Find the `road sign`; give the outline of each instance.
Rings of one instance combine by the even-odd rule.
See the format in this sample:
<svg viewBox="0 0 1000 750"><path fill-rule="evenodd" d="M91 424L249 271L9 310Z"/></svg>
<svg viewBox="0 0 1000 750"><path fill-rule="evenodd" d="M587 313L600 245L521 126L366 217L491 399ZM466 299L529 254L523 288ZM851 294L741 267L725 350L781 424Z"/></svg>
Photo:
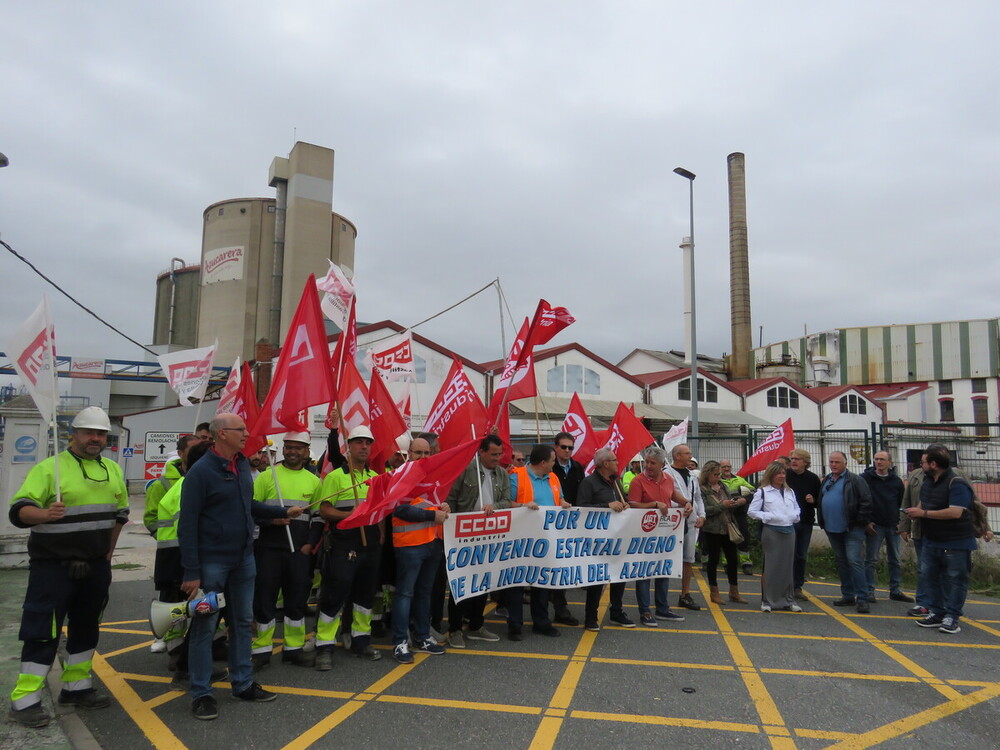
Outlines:
<svg viewBox="0 0 1000 750"><path fill-rule="evenodd" d="M163 463L153 463L147 462L145 465L145 469L144 478L150 480L155 480L162 476L164 465Z"/></svg>
<svg viewBox="0 0 1000 750"><path fill-rule="evenodd" d="M122 449L122 456L125 458L129 458L134 457L134 449L130 447L126 447Z"/></svg>
<svg viewBox="0 0 1000 750"><path fill-rule="evenodd" d="M147 463L165 463L169 454L175 451L178 438L183 433L177 432L147 432L145 435L145 443L144 458Z"/></svg>

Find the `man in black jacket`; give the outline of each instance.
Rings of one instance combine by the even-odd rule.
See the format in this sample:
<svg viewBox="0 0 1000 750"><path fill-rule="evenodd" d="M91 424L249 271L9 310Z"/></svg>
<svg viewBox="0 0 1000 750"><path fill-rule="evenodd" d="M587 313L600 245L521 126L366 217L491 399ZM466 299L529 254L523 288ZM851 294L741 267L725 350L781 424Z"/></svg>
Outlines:
<svg viewBox="0 0 1000 750"><path fill-rule="evenodd" d="M872 496L872 519L866 530L866 575L869 601L875 601L876 570L883 541L885 542L889 575L890 599L905 602L914 602L913 598L901 591L901 569L899 557L899 535L897 529L901 502L904 491L904 484L894 471L888 451L877 451L873 463L862 475L868 486Z"/></svg>
<svg viewBox="0 0 1000 750"><path fill-rule="evenodd" d="M802 590L805 580L805 568L815 519L817 499L820 495L821 483L819 477L808 469L812 461L809 452L803 449L795 449L790 452L790 468L786 474L786 484L795 494L800 510L800 521L794 524L795 534L795 543L793 565L794 594L796 599L805 600Z"/></svg>
<svg viewBox="0 0 1000 750"><path fill-rule="evenodd" d="M858 613L866 613L870 611L864 565L863 550L866 528L871 519L871 496L867 485L862 478L846 469L847 455L840 451L833 451L828 458L830 473L824 478L817 507L819 524L826 532L835 554L837 568L840 579L842 598L834 602L835 606L856 606Z"/></svg>
<svg viewBox="0 0 1000 750"><path fill-rule="evenodd" d="M559 480L563 498L572 505L576 504L578 489L585 476L584 467L572 457L575 440L569 432L560 432L555 437L554 441L556 460L553 471ZM554 622L574 627L579 625L579 620L572 615L568 608L565 589L554 589L548 594L554 608Z"/></svg>

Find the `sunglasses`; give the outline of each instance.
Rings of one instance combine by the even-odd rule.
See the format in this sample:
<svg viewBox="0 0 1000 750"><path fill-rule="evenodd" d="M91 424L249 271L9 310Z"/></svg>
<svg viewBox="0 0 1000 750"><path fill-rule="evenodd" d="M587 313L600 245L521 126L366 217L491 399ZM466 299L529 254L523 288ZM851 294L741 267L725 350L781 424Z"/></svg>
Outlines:
<svg viewBox="0 0 1000 750"><path fill-rule="evenodd" d="M86 468L86 464L78 457L74 455L75 458L85 479L95 483L106 483L110 481L110 474L108 469L101 458L98 458L96 462L99 467L104 471L104 478L98 477L96 478L89 475ZM86 463L95 463L91 460Z"/></svg>

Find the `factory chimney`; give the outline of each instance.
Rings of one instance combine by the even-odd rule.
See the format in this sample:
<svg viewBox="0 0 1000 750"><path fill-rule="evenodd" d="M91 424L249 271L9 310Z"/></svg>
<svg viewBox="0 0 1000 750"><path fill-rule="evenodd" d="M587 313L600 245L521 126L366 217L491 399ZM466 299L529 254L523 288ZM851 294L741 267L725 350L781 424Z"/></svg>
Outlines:
<svg viewBox="0 0 1000 750"><path fill-rule="evenodd" d="M744 153L734 152L727 157L728 171L730 229L730 277L732 346L729 367L731 379L747 379L755 376L750 367L752 339L746 205L745 158Z"/></svg>

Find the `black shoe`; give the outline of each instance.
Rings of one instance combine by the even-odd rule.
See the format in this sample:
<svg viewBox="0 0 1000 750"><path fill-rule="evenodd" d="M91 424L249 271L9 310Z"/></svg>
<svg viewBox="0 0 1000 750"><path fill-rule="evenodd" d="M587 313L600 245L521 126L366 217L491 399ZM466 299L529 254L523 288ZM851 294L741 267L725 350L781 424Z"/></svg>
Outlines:
<svg viewBox="0 0 1000 750"><path fill-rule="evenodd" d="M701 609L701 607L695 603L690 594L684 594L678 597L678 606L697 611Z"/></svg>
<svg viewBox="0 0 1000 750"><path fill-rule="evenodd" d="M922 618L927 616L931 614L929 609L925 607L921 606L915 606L907 611L907 616Z"/></svg>
<svg viewBox="0 0 1000 750"><path fill-rule="evenodd" d="M242 701L260 703L273 701L277 698L277 694L266 690L257 682L253 682L250 687L239 693L234 693L234 697Z"/></svg>
<svg viewBox="0 0 1000 750"><path fill-rule="evenodd" d="M111 705L111 700L110 696L104 693L100 693L92 688L74 691L62 690L59 695L58 700L59 705L72 705L77 708L92 709L106 708Z"/></svg>
<svg viewBox="0 0 1000 750"><path fill-rule="evenodd" d="M807 601L808 597L804 594L800 588L799 589L795 589L794 594L794 598L799 601Z"/></svg>
<svg viewBox="0 0 1000 750"><path fill-rule="evenodd" d="M47 726L52 718L43 709L41 703L37 703L23 709L18 710L11 707L9 716L10 720L22 726L30 728L41 728Z"/></svg>
<svg viewBox="0 0 1000 750"><path fill-rule="evenodd" d="M315 669L318 671L330 671L333 666L333 653L332 649L323 648L317 651L316 654Z"/></svg>
<svg viewBox="0 0 1000 750"><path fill-rule="evenodd" d="M579 620L572 615L568 610L561 610L556 612L554 618L553 617L555 623L561 624L572 627L576 627L580 625Z"/></svg>
<svg viewBox="0 0 1000 750"><path fill-rule="evenodd" d="M832 602L833 606L842 607L855 606L856 602L854 598L849 598L845 597Z"/></svg>
<svg viewBox="0 0 1000 750"><path fill-rule="evenodd" d="M742 571L744 575L753 575L753 569L752 564L748 563L744 563L742 566Z"/></svg>
<svg viewBox="0 0 1000 750"><path fill-rule="evenodd" d="M600 624L595 620L585 622L585 630L593 632L600 632Z"/></svg>
<svg viewBox="0 0 1000 750"><path fill-rule="evenodd" d="M380 652L369 645L362 648L356 649L352 647L350 652L353 656L371 661L379 661L382 657Z"/></svg>
<svg viewBox="0 0 1000 750"><path fill-rule="evenodd" d="M218 716L218 707L216 699L213 696L210 695L197 698L192 702L192 712L195 718L201 720L215 720Z"/></svg>
<svg viewBox="0 0 1000 750"><path fill-rule="evenodd" d="M877 597L873 594L875 593L872 593L867 596L866 601L870 603L876 603L877 601Z"/></svg>
<svg viewBox="0 0 1000 750"><path fill-rule="evenodd" d="M257 672L269 666L270 665L271 653L267 652L263 653L252 654L251 659L251 664L253 672Z"/></svg>
<svg viewBox="0 0 1000 750"><path fill-rule="evenodd" d="M909 603L913 603L915 599L906 594L901 591L890 592L889 596L890 600L904 602Z"/></svg>
<svg viewBox="0 0 1000 750"><path fill-rule="evenodd" d="M532 633L550 637L560 637L561 635L560 631L551 625L546 626L532 626Z"/></svg>
<svg viewBox="0 0 1000 750"><path fill-rule="evenodd" d="M522 631L518 628L508 628L508 640L515 642L519 642L523 640Z"/></svg>
<svg viewBox="0 0 1000 750"><path fill-rule="evenodd" d="M315 651L311 652L307 652L301 649L297 649L289 651L282 651L282 663L287 663L297 666L310 668L315 666L316 660L316 655Z"/></svg>
<svg viewBox="0 0 1000 750"><path fill-rule="evenodd" d="M609 617L610 622L621 627L628 628L635 628L636 626L635 622L630 619L624 611L620 611L618 612L612 612Z"/></svg>
<svg viewBox="0 0 1000 750"><path fill-rule="evenodd" d="M868 601L863 599L858 599L856 606L856 612L866 614L870 612L870 607Z"/></svg>

